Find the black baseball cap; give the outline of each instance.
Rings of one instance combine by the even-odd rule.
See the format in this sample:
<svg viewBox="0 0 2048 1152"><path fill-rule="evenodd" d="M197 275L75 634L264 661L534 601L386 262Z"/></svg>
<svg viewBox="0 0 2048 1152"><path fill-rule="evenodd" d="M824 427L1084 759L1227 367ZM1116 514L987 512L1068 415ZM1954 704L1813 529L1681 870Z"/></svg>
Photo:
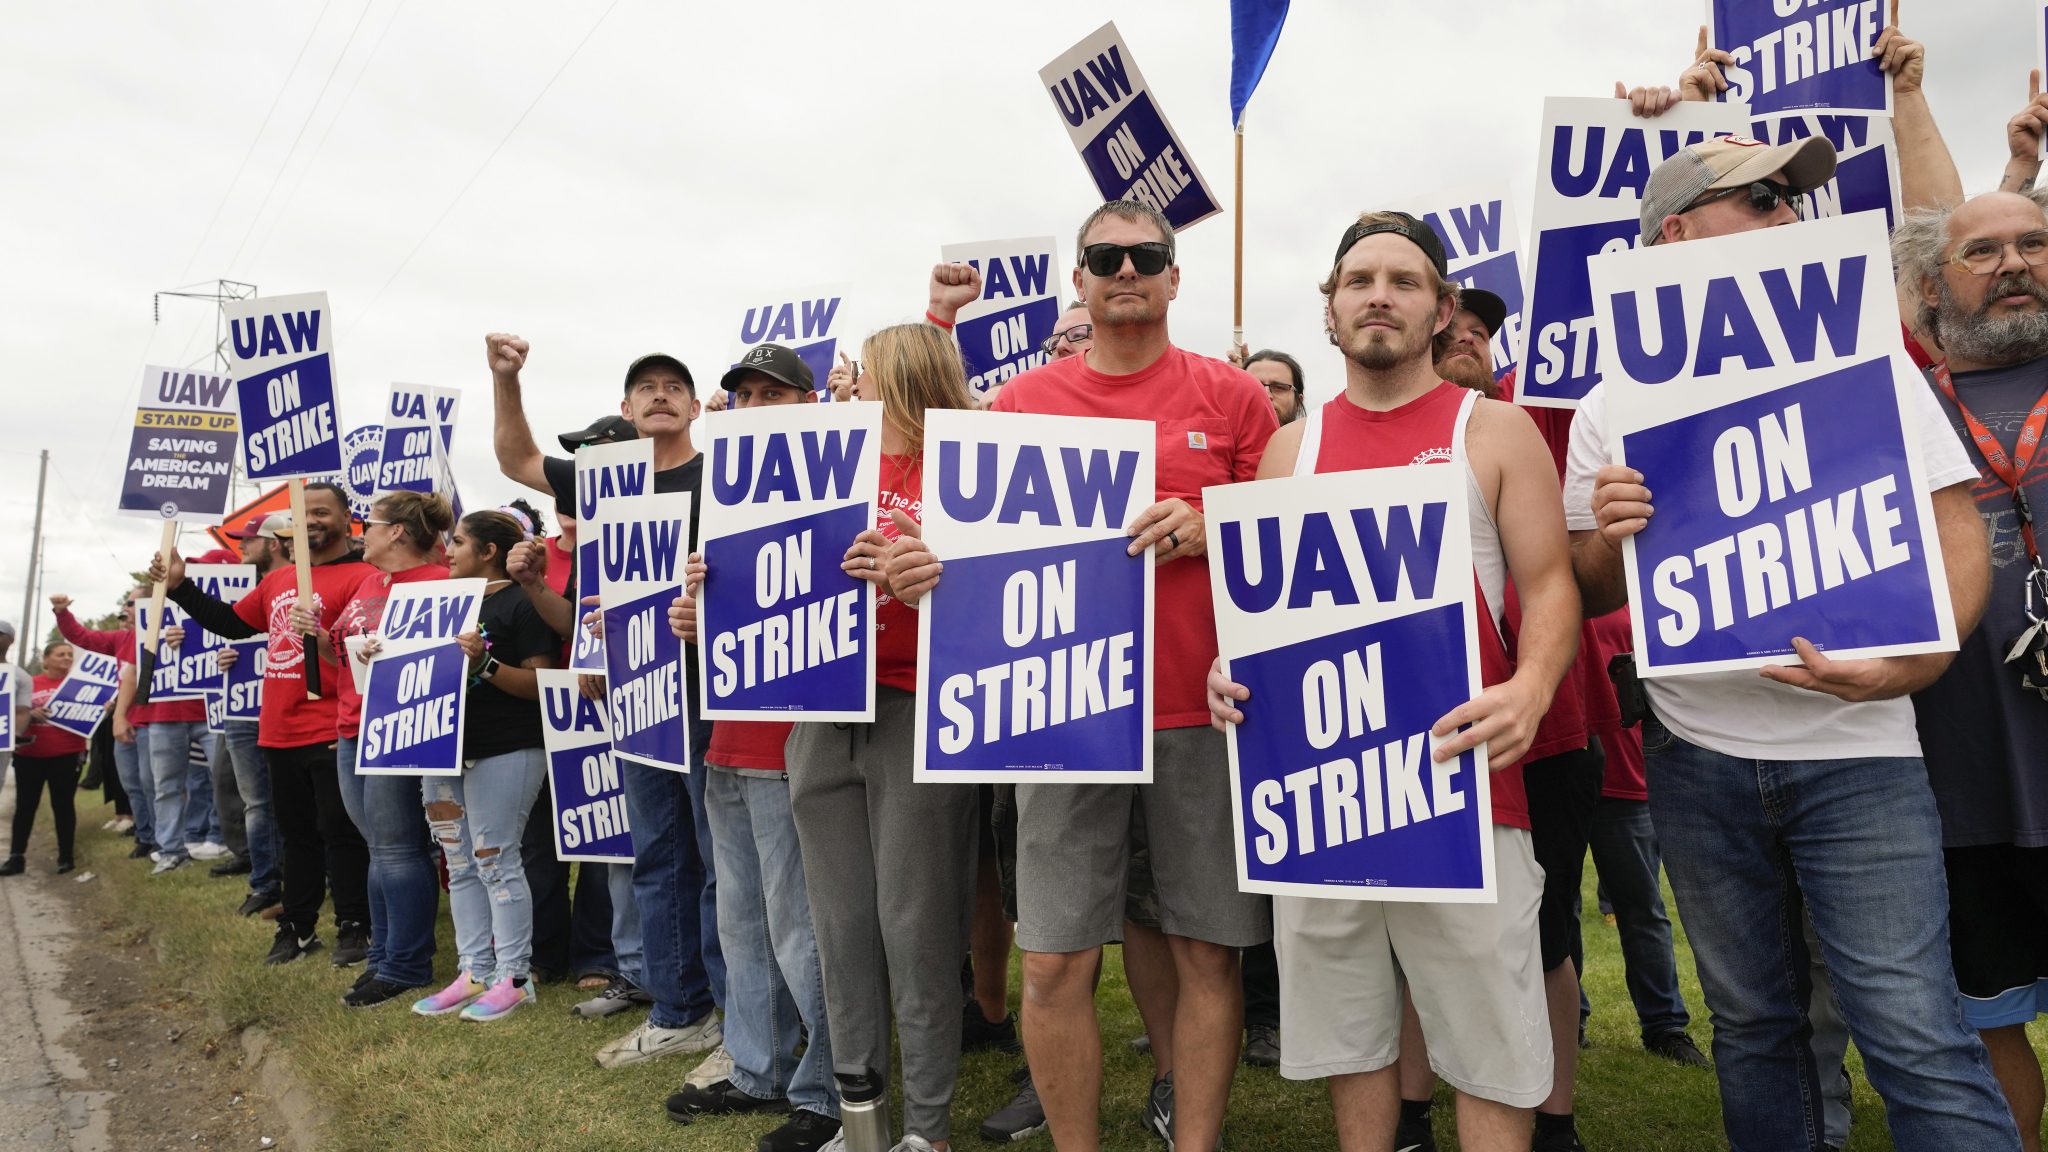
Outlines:
<svg viewBox="0 0 2048 1152"><path fill-rule="evenodd" d="M1419 247L1430 260L1440 278L1447 278L1447 259L1440 239L1431 227L1406 212L1380 213L1393 218L1387 221L1354 223L1342 234L1333 259L1333 267L1340 262L1351 247L1367 236L1384 233L1392 233L1404 236Z"/></svg>
<svg viewBox="0 0 2048 1152"><path fill-rule="evenodd" d="M624 390L629 393L639 377L652 370L664 370L679 376L694 397L695 389L694 380L687 366L677 358L663 353L651 353L635 360L627 370L624 383Z"/></svg>
<svg viewBox="0 0 2048 1152"><path fill-rule="evenodd" d="M566 452L574 453L583 446L630 441L638 438L638 434L631 422L621 415L614 414L601 417L583 429L558 435L558 440Z"/></svg>
<svg viewBox="0 0 2048 1152"><path fill-rule="evenodd" d="M721 388L731 391L741 378L750 373L759 373L803 391L814 391L814 375L809 365L792 349L784 345L769 343L756 346L743 355L739 362L726 372L719 383Z"/></svg>
<svg viewBox="0 0 2048 1152"><path fill-rule="evenodd" d="M1504 324L1508 310L1504 300L1495 293L1480 288L1462 288L1459 292L1457 305L1459 309L1472 312L1485 326L1489 336L1497 335Z"/></svg>

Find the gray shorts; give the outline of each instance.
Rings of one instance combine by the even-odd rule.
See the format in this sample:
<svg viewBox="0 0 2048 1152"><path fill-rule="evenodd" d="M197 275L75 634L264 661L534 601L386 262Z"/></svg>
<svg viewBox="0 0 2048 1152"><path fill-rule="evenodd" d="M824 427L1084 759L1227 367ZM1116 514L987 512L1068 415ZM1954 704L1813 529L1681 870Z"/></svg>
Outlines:
<svg viewBox="0 0 2048 1152"><path fill-rule="evenodd" d="M1533 1108L1549 1095L1553 1069L1537 918L1544 883L1526 830L1494 826L1498 903L1441 904L1275 896L1275 947L1280 974L1282 1074L1291 1079L1311 1079L1374 1071L1392 1064L1398 1057L1402 984L1411 992L1428 1046L1431 1066L1441 1078L1464 1093L1521 1108Z"/></svg>
<svg viewBox="0 0 2048 1152"><path fill-rule="evenodd" d="M1049 953L1081 951L1119 940L1126 909L1131 829L1135 820L1144 828L1157 895L1159 926L1164 933L1231 947L1250 947L1272 938L1271 916L1264 897L1237 891L1227 746L1221 734L1206 726L1154 732L1154 781L1151 785L1050 783L1018 785L1017 944L1023 950Z"/></svg>

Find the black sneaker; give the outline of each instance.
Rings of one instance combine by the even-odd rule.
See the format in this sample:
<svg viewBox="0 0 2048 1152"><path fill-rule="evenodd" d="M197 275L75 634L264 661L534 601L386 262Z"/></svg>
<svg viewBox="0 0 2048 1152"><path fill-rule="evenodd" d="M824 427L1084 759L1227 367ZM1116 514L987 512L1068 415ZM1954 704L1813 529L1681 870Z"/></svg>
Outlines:
<svg viewBox="0 0 2048 1152"><path fill-rule="evenodd" d="M1013 1076L1020 1089L1007 1105L988 1116L979 1127L980 1135L986 1140L999 1143L1020 1141L1044 1129L1046 1125L1046 1115L1027 1066L1018 1070Z"/></svg>
<svg viewBox="0 0 2048 1152"><path fill-rule="evenodd" d="M1585 1146L1581 1142L1574 1127L1567 1125L1555 1131L1547 1132L1539 1125L1533 1137L1532 1152L1586 1152Z"/></svg>
<svg viewBox="0 0 2048 1152"><path fill-rule="evenodd" d="M61 858L57 861L56 870L56 874L60 875L67 874L74 870L74 862L70 859Z"/></svg>
<svg viewBox="0 0 2048 1152"><path fill-rule="evenodd" d="M697 1114L726 1115L756 1113L780 1113L789 1110L789 1100L781 1097L765 1099L753 1096L739 1089L728 1079L721 1079L706 1087L687 1085L667 1098L666 1109L670 1119L686 1124Z"/></svg>
<svg viewBox="0 0 2048 1152"><path fill-rule="evenodd" d="M1438 1152L1430 1122L1426 1119L1412 1121L1404 1117L1397 1122L1394 1144L1395 1152Z"/></svg>
<svg viewBox="0 0 2048 1152"><path fill-rule="evenodd" d="M128 854L129 859L148 859L156 850L153 845L138 841Z"/></svg>
<svg viewBox="0 0 2048 1152"><path fill-rule="evenodd" d="M756 1152L815 1152L831 1143L841 1129L841 1121L816 1112L798 1109L782 1125L760 1138L756 1145Z"/></svg>
<svg viewBox="0 0 2048 1152"><path fill-rule="evenodd" d="M0 862L0 876L9 876L20 875L25 872L25 861L23 857L17 855L7 857L4 862Z"/></svg>
<svg viewBox="0 0 2048 1152"><path fill-rule="evenodd" d="M988 1022L977 1002L970 1000L963 1006L962 1029L962 1053L981 1051L1000 1051L1014 1054L1022 1051L1014 1014L1006 1014L1002 1021Z"/></svg>
<svg viewBox="0 0 2048 1152"><path fill-rule="evenodd" d="M1172 1074L1168 1073L1165 1077L1155 1080L1151 1086L1144 1116L1146 1126L1150 1132L1166 1143L1169 1149L1173 1148L1173 1121L1174 1093Z"/></svg>
<svg viewBox="0 0 2048 1152"><path fill-rule="evenodd" d="M263 962L270 966L283 965L320 949L323 945L316 935L311 934L301 937L288 925L281 924L277 931L272 948Z"/></svg>
<svg viewBox="0 0 2048 1152"><path fill-rule="evenodd" d="M372 974L357 981L356 985L340 998L345 1007L358 1008L373 1006L402 996L412 991L418 990L420 986L411 985L382 980Z"/></svg>
<svg viewBox="0 0 2048 1152"><path fill-rule="evenodd" d="M652 997L622 975L613 975L606 987L594 997L575 1004L570 1010L575 1017L586 1019L602 1018L640 1006L652 1005Z"/></svg>
<svg viewBox="0 0 2048 1152"><path fill-rule="evenodd" d="M339 968L351 967L366 960L370 945L370 932L368 926L355 921L340 921L336 927L336 943L332 957L333 966Z"/></svg>
<svg viewBox="0 0 2048 1152"><path fill-rule="evenodd" d="M270 908L279 906L281 902L280 894L275 892L252 892L245 899L237 911L243 917L254 916Z"/></svg>
<svg viewBox="0 0 2048 1152"><path fill-rule="evenodd" d="M208 875L217 878L251 873L253 867L248 857L239 855L230 855L208 869Z"/></svg>
<svg viewBox="0 0 2048 1152"><path fill-rule="evenodd" d="M1711 1066L1710 1061L1685 1032L1676 1030L1660 1034L1645 1042L1645 1050L1686 1067L1707 1068Z"/></svg>
<svg viewBox="0 0 2048 1152"><path fill-rule="evenodd" d="M1260 1024L1248 1025L1242 1060L1248 1066L1265 1068L1278 1067L1281 1057L1278 1032L1276 1027Z"/></svg>

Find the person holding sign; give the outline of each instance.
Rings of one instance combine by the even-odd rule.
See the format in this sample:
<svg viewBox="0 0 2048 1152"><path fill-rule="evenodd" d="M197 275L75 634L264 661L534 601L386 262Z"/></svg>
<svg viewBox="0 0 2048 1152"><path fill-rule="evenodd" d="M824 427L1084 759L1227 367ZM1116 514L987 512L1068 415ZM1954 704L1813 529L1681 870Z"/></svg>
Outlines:
<svg viewBox="0 0 2048 1152"><path fill-rule="evenodd" d="M367 846L368 923L338 928L335 956L339 965L345 948L366 964L361 976L341 1000L346 1007L369 1007L430 984L435 950L434 932L440 885L420 804L417 778L356 772L364 699L353 668L337 678L337 761L341 800ZM455 521L447 499L439 494L395 490L376 498L364 523L362 558L380 573L362 581L320 641L323 654L341 652L345 662L366 663L393 586L449 578L449 568L432 560Z"/></svg>
<svg viewBox="0 0 2048 1152"><path fill-rule="evenodd" d="M115 773L130 801L135 843L129 858L149 858L157 849L152 798L154 789L147 760L146 745L137 740L133 727L119 711L109 725L113 739ZM132 661L136 605L149 599L153 590L146 584L131 588L122 600L120 610L121 628L109 632L87 628L70 611L71 597L59 593L51 599L57 631L71 646L120 659L124 650Z"/></svg>
<svg viewBox="0 0 2048 1152"><path fill-rule="evenodd" d="M76 824L75 796L80 760L88 742L82 737L48 722L47 706L70 671L73 650L61 641L50 643L43 652L42 672L32 677L24 669L4 663L15 638L12 623L0 622L0 666L14 677L12 730L16 735L13 753L0 755L0 769L7 768L9 755L15 778L15 804L6 859L0 862L0 876L19 875L25 871L25 855L43 790L48 788L58 849L57 874L72 872Z"/></svg>
<svg viewBox="0 0 2048 1152"><path fill-rule="evenodd" d="M1022 374L1005 385L992 410L1154 421L1157 438L1156 500L1128 525L1131 555L1153 552L1156 570L1153 745L1159 771L1153 785L1053 783L1018 785L1018 944L1024 951L1025 1039L1032 1075L1060 1148L1090 1150L1099 1146L1101 1053L1093 996L1101 945L1121 938L1129 836L1134 803L1146 829L1165 933L1179 981L1172 1076L1155 1082L1149 1106L1180 1147L1207 1149L1218 1141L1241 1036L1242 997L1237 952L1271 937L1266 899L1236 890L1227 748L1220 734L1210 731L1200 678L1217 651L1200 499L1206 485L1251 479L1277 419L1261 386L1242 370L1172 345L1166 315L1180 284L1172 228L1156 208L1118 200L1092 212L1078 233L1074 284L1089 309L1094 336L1088 350ZM913 605L939 582L941 565L904 518L888 561L891 594Z"/></svg>
<svg viewBox="0 0 2048 1152"><path fill-rule="evenodd" d="M1948 903L1935 801L1928 786L1908 695L1933 683L1951 662L1951 651L1853 660L1833 660L1802 637L1788 637L1800 663L1648 679L1643 739L1651 811L1714 1021L1713 1046L1726 1133L1735 1148L1799 1146L1820 1130L1818 1070L1803 1038L1808 949L1799 909L1810 915L1845 1015L1899 1146L2017 1149L2017 1134L1974 1035L1963 1026L1946 934ZM1789 197L1826 181L1833 170L1834 148L1818 137L1772 148L1735 137L1689 146L1651 172L1640 211L1640 243L1646 247L1799 223ZM1575 572L1589 614L1603 614L1628 602L1622 546L1657 514L1652 493L1695 480L1693 461L1645 461L1642 469L1612 464L1606 385L1590 390L1573 424L1564 498ZM1956 636L1969 635L1985 604L1987 556L1969 489L1977 477L1928 391L1916 390L1897 418L1917 427L1921 469L1939 536Z"/></svg>
<svg viewBox="0 0 2048 1152"><path fill-rule="evenodd" d="M485 594L477 630L459 636L470 665L463 735L464 774L423 777L420 784L427 821L447 863L449 902L463 969L448 987L413 1004L413 1012L430 1016L459 1012L465 1021L495 1021L538 996L530 974L533 921L531 893L521 860L523 831L548 773L535 669L554 667L561 640L542 620L504 566L511 549L531 536L510 514L495 510L471 513L459 523L448 547L449 573L456 579L484 579Z"/></svg>
<svg viewBox="0 0 2048 1152"><path fill-rule="evenodd" d="M1368 1148L1392 1132L1399 1114L1398 1056L1402 984L1412 994L1434 1066L1457 1090L1460 1144L1473 1149L1528 1149L1534 1108L1551 1093L1552 1066L1537 918L1543 875L1535 862L1519 765L1576 650L1579 621L1551 458L1534 426L1520 410L1442 379L1434 367L1434 344L1458 308L1440 240L1428 226L1403 212L1368 212L1342 234L1324 290L1330 335L1346 356L1347 390L1302 421L1276 433L1259 468L1262 478L1450 462L1466 471L1483 691L1434 724L1432 762L1443 763L1476 746L1487 749L1497 903L1398 903L1275 896L1275 944L1281 971L1283 1076L1328 1079L1342 1148ZM1217 669L1210 678L1210 708L1221 723L1243 723L1250 693ZM1515 659L1509 657L1501 622L1510 579L1523 607Z"/></svg>
<svg viewBox="0 0 2048 1152"><path fill-rule="evenodd" d="M2026 1149L2038 1152L2044 1090L2041 1070L2026 1034L2026 1025L2048 1008L2047 890L2036 882L2048 853L2048 776L2048 631L2040 622L2048 612L2048 567L2037 539L2035 507L2048 508L2048 472L2035 466L2048 408L2048 195L1999 192L1910 216L1892 238L1900 282L1916 291L1922 328L1933 334L1946 360L1931 371L1941 408L1980 474L1970 496L1991 538L1992 587L1982 622L1941 678L1912 697L1929 780L1941 817L1949 904L1949 941L1965 1020L1983 1040Z"/></svg>
<svg viewBox="0 0 2048 1152"><path fill-rule="evenodd" d="M305 484L305 523L292 525L286 536L310 563L311 608L299 605L296 569L279 566L236 604L225 604L184 580L184 560L175 550L155 557L150 578L165 583L172 600L206 630L229 640L268 634L258 741L270 770L273 810L282 844L284 907L266 964L286 964L322 947L316 931L321 903L332 886L336 925L368 923L367 848L342 803L336 764L337 696L308 697L305 661L321 659L319 652L306 653L304 636L329 631L361 581L375 577L377 571L350 552L350 519L346 491L331 482ZM338 664L322 669L322 683L331 685L344 671Z"/></svg>

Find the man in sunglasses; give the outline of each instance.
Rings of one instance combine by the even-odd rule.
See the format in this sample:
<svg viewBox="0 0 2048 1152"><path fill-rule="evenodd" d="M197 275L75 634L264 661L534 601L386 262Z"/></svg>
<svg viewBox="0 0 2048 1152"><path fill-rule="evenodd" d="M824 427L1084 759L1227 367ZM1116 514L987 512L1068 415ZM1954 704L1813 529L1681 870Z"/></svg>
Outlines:
<svg viewBox="0 0 2048 1152"><path fill-rule="evenodd" d="M1203 486L1252 479L1276 421L1261 387L1239 368L1176 347L1169 338L1166 315L1180 283L1171 226L1155 208L1120 200L1099 207L1079 229L1074 282L1094 332L1088 350L1024 373L1005 385L994 410L1148 420L1157 430L1156 501L1127 526L1133 556L1152 550L1156 568L1154 757L1160 769L1151 785L1054 783L1018 785L1018 944L1023 950L1026 1054L1057 1145L1068 1152L1098 1149L1102 1057L1093 994L1102 945L1121 939L1132 809L1146 830L1161 919L1180 986L1172 1024L1174 1072L1153 1087L1154 1112L1168 1099L1166 1131L1178 1147L1200 1152L1217 1145L1242 1031L1238 951L1270 939L1270 918L1264 898L1237 891L1226 745L1210 726L1202 681L1217 651L1200 501ZM904 534L888 562L893 593L913 604L938 583L935 558L914 535Z"/></svg>
<svg viewBox="0 0 2048 1152"><path fill-rule="evenodd" d="M1804 646L1800 665L1652 680L1646 685L1650 714L1642 723L1650 808L1714 1021L1714 1048L1726 1133L1735 1149L1820 1146L1821 1069L1808 1044L1809 949L1801 912L1809 916L1846 1017L1899 1147L2017 1149L2019 1140L1977 1038L1964 1026L1946 934L1948 900L1935 799L1928 785L1909 695L1935 682L1949 654L1839 661ZM1815 137L1775 147L1736 137L1683 149L1652 172L1641 203L1641 244L1670 243L1798 223L1792 198L1830 179L1836 157L1828 141ZM1621 546L1652 517L1657 475L1610 464L1603 387L1584 398L1572 427L1565 495L1576 574L1589 616L1624 605ZM1984 537L1968 492L1976 476L1930 395L1918 391L1902 417L1916 423L1960 636L1974 628L1987 588Z"/></svg>

